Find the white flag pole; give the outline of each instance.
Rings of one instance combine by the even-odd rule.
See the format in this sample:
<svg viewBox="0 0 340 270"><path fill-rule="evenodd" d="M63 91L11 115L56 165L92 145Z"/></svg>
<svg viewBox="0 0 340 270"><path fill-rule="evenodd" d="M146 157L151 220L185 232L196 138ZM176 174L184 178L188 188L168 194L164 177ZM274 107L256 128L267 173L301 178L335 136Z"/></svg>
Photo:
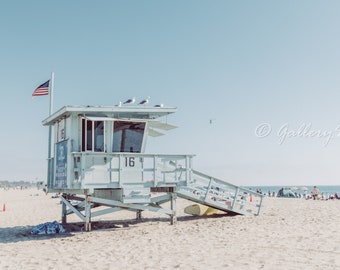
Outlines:
<svg viewBox="0 0 340 270"><path fill-rule="evenodd" d="M49 85L50 101L49 115L51 115L53 112L53 98L54 82L54 72L51 72L51 77Z"/></svg>
<svg viewBox="0 0 340 270"><path fill-rule="evenodd" d="M53 181L52 176L53 178L52 167L53 169L52 162L52 154L51 150L52 144L52 127L53 126L49 125L49 129L48 148L48 165L47 180L47 184L48 188L51 188L52 186ZM51 76L49 84L50 105L49 108L49 116L52 115L53 111L53 100L54 80L54 72L51 72Z"/></svg>

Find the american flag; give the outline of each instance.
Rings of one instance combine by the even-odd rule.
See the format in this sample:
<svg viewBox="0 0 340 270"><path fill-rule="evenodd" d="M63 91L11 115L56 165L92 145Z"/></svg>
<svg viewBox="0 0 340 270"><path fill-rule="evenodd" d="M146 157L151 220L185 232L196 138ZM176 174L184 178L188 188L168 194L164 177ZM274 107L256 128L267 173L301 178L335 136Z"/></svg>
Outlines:
<svg viewBox="0 0 340 270"><path fill-rule="evenodd" d="M50 80L49 80L44 83L38 86L34 91L32 95L32 97L37 96L41 96L48 95L49 93L49 84Z"/></svg>

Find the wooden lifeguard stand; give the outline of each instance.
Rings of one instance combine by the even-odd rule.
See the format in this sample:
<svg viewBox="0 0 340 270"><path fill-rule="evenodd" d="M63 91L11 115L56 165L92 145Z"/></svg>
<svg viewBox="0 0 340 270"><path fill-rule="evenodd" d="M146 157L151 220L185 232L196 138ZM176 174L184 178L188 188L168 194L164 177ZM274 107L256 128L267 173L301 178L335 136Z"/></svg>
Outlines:
<svg viewBox="0 0 340 270"><path fill-rule="evenodd" d="M66 215L74 213L85 222L86 231L91 230L91 217L107 214L119 210L125 209L136 211L137 219L141 219L141 212L147 210L169 215L172 224L176 222L176 197L178 196L228 212L233 212L239 214L259 214L263 196L249 190L242 188L193 170L192 165L192 155L145 154L146 141L148 136L162 136L163 132L175 128L175 126L160 120L177 110L173 107L121 106L104 107L98 106L65 106L43 121L43 125L54 127L54 145L51 156L48 161L48 191L62 193L62 222L66 223ZM161 204L171 201L171 209L162 208ZM94 211L97 206L106 206L105 209ZM159 196L152 196L152 194L162 194Z"/></svg>

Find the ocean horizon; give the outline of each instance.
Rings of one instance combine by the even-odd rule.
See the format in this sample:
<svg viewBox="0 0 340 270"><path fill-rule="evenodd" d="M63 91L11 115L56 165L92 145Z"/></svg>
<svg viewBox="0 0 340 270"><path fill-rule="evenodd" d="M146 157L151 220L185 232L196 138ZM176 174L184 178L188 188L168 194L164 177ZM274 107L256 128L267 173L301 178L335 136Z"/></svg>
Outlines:
<svg viewBox="0 0 340 270"><path fill-rule="evenodd" d="M254 191L261 190L264 195L272 194L274 191L276 195L280 189L283 188L293 188L295 193L302 194L311 194L311 192L314 187L314 185L308 186L302 186L286 185L278 186L274 185L276 186L247 186L247 188ZM320 194L324 193L325 194L332 194L334 195L335 193L340 194L340 185L321 185L316 187L320 190Z"/></svg>

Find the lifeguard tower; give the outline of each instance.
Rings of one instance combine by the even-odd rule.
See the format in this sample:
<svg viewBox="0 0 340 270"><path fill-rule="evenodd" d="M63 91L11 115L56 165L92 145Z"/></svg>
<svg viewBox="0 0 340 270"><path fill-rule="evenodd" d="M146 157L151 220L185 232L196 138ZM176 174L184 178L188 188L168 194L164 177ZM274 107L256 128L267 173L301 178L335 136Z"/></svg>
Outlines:
<svg viewBox="0 0 340 270"><path fill-rule="evenodd" d="M223 211L246 215L258 215L262 204L262 195L244 188L237 186L197 171L192 168L193 155L145 154L145 149L148 136L159 136L176 127L162 120L177 110L173 107L125 106L102 107L98 106L65 106L43 121L43 125L54 127L54 145L51 156L48 161L48 188L50 192L57 192L62 194L62 222L66 223L67 215L74 213L84 222L86 231L91 230L91 218L124 209L135 211L137 215L137 219L141 219L141 212L147 210L169 215L172 224L176 222L176 200L177 196ZM170 209L161 208L162 203L170 202Z"/></svg>

